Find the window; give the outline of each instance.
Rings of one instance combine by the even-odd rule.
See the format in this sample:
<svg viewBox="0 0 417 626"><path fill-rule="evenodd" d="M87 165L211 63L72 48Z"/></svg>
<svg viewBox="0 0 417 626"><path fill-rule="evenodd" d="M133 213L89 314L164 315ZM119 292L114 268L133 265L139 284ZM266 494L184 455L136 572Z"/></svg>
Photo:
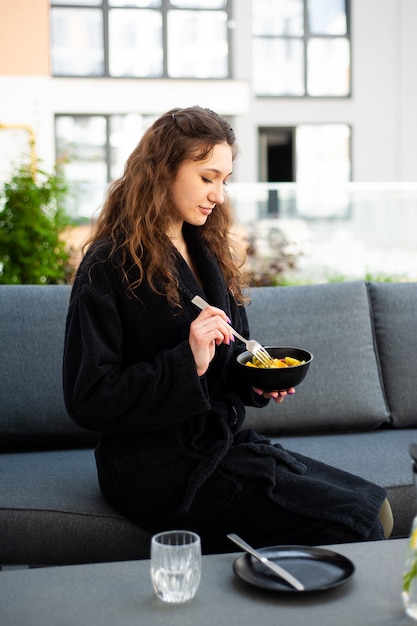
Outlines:
<svg viewBox="0 0 417 626"><path fill-rule="evenodd" d="M230 74L229 47L229 22L230 0L51 0L52 73L56 76L171 78L209 78L217 79L228 78Z"/></svg>
<svg viewBox="0 0 417 626"><path fill-rule="evenodd" d="M131 114L127 115L57 115L55 120L56 158L71 189L69 196L67 210L75 219L90 218L98 213L103 203L108 184L122 175L125 161L140 139L145 129L153 123L155 116Z"/></svg>
<svg viewBox="0 0 417 626"><path fill-rule="evenodd" d="M253 12L253 69L255 93L260 96L313 97L348 97L350 93L350 28L348 0L257 0L252 2Z"/></svg>
<svg viewBox="0 0 417 626"><path fill-rule="evenodd" d="M296 128L296 151L298 192L298 212L305 217L343 217L347 215L349 208L349 199L347 189L347 184L351 179L351 128L345 124L318 124L314 125L301 125Z"/></svg>
<svg viewBox="0 0 417 626"><path fill-rule="evenodd" d="M299 215L308 218L331 218L345 216L349 207L346 188L351 179L351 129L348 124L301 124L294 127L268 127L259 129L260 163L260 180L264 182L297 182L297 210ZM272 188L269 197L268 213L277 212L278 197Z"/></svg>

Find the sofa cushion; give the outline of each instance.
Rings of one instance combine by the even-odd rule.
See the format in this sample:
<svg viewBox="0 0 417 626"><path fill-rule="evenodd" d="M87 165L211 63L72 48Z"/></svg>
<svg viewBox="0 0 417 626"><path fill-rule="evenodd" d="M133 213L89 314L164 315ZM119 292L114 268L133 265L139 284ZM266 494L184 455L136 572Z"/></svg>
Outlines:
<svg viewBox="0 0 417 626"><path fill-rule="evenodd" d="M267 435L296 432L355 430L376 428L390 419L381 385L378 360L376 355L366 283L358 281L341 283L274 288L263 287L251 290L251 303L247 310L251 329L251 336L266 345L294 346L312 351L314 358L306 378L297 389L295 395L287 397L280 406L272 402L263 409L248 408L246 424Z"/></svg>
<svg viewBox="0 0 417 626"><path fill-rule="evenodd" d="M0 341L2 358L0 364L1 393L0 398L0 448L50 446L55 445L88 445L97 440L97 436L81 429L70 420L64 405L62 386L62 359L66 317L70 292L70 286L5 285L0 287Z"/></svg>
<svg viewBox="0 0 417 626"><path fill-rule="evenodd" d="M107 504L100 492L93 449L77 450L56 450L0 454L0 564L53 565L149 558L150 534L119 514Z"/></svg>
<svg viewBox="0 0 417 626"><path fill-rule="evenodd" d="M398 427L417 426L417 362L416 358L417 350L417 283L370 283L369 287L373 311L375 332L387 400L391 413L393 424Z"/></svg>

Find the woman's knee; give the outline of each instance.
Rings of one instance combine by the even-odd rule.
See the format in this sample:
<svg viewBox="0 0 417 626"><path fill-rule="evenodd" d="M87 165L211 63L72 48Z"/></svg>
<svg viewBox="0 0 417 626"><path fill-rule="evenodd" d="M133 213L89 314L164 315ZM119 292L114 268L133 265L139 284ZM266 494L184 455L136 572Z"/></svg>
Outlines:
<svg viewBox="0 0 417 626"><path fill-rule="evenodd" d="M378 517L382 525L384 533L384 537L387 539L389 538L392 532L394 524L394 520L392 511L391 507L387 498L386 497L382 504L381 508L379 512Z"/></svg>

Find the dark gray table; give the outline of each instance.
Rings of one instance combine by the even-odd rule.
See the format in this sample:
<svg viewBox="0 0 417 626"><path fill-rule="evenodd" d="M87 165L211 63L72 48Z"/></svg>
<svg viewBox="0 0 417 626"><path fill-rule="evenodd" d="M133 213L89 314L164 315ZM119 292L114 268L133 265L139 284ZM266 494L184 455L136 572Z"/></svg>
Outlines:
<svg viewBox="0 0 417 626"><path fill-rule="evenodd" d="M149 572L149 561L122 562L0 572L0 625L5 626L135 626L139 624L149 626L255 626L260 623L264 626L357 626L390 626L411 624L404 614L401 598L401 580L407 540L393 540L385 542L348 544L332 547L338 552L348 557L354 562L356 569L354 576L346 584L332 590L308 595L285 595L256 589L236 578L231 565L238 554L203 556L202 580L196 597L188 603L180 605L164 604L153 595Z"/></svg>

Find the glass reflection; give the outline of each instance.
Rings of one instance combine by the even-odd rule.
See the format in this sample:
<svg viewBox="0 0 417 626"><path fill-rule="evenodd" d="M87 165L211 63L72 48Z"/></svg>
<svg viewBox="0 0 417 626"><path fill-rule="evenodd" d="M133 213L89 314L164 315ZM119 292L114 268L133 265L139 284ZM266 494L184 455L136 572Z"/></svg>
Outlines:
<svg viewBox="0 0 417 626"><path fill-rule="evenodd" d="M257 35L283 35L302 36L304 32L304 17L303 0L257 0L253 2L253 33Z"/></svg>
<svg viewBox="0 0 417 626"><path fill-rule="evenodd" d="M297 128L296 137L297 172L298 194L298 212L305 217L328 217L343 216L347 210L346 187L351 175L350 162L350 126L343 124L319 124L317 125L301 125Z"/></svg>
<svg viewBox="0 0 417 626"><path fill-rule="evenodd" d="M126 76L157 77L162 75L163 69L162 24L162 14L158 11L144 10L140 11L111 9L109 13L109 67L111 76Z"/></svg>
<svg viewBox="0 0 417 626"><path fill-rule="evenodd" d="M128 1L122 0L109 0L109 6L114 7L125 7L148 8L157 8L161 7L161 0L132 0Z"/></svg>
<svg viewBox="0 0 417 626"><path fill-rule="evenodd" d="M52 0L51 5L66 5L89 6L101 6L103 2L101 1L103 0Z"/></svg>
<svg viewBox="0 0 417 626"><path fill-rule="evenodd" d="M309 42L307 47L308 65L308 93L312 96L336 96L341 97L349 95L350 87L350 51L349 40L342 38L333 39L313 38Z"/></svg>
<svg viewBox="0 0 417 626"><path fill-rule="evenodd" d="M136 146L144 132L155 120L159 116L155 115L127 114L129 115L112 115L109 121L110 127L109 138L110 160L110 181L114 181L123 174L124 167L126 160Z"/></svg>
<svg viewBox="0 0 417 626"><path fill-rule="evenodd" d="M220 11L213 12L205 11L182 11L168 11L168 73L170 77L209 78L226 78L228 73L227 13Z"/></svg>
<svg viewBox="0 0 417 626"><path fill-rule="evenodd" d="M347 32L347 25L345 0L308 0L308 11L309 29L312 34L335 35L345 35Z"/></svg>
<svg viewBox="0 0 417 626"><path fill-rule="evenodd" d="M71 192L68 197L68 202L73 205L67 207L73 217L91 216L100 208L107 184L106 131L106 117L97 115L95 116L59 116L56 120L56 135L57 159L61 165L65 179L69 182Z"/></svg>
<svg viewBox="0 0 417 626"><path fill-rule="evenodd" d="M303 44L301 40L267 39L255 39L253 51L254 55L254 88L257 95L298 96L304 95L304 69Z"/></svg>
<svg viewBox="0 0 417 626"><path fill-rule="evenodd" d="M99 76L104 74L104 58L102 12L98 9L88 9L82 10L61 8L52 10L51 14L52 24L52 41L51 50L53 74L58 75L91 76Z"/></svg>
<svg viewBox="0 0 417 626"><path fill-rule="evenodd" d="M194 9L222 9L226 7L226 0L171 0L171 5L175 7L181 8Z"/></svg>

